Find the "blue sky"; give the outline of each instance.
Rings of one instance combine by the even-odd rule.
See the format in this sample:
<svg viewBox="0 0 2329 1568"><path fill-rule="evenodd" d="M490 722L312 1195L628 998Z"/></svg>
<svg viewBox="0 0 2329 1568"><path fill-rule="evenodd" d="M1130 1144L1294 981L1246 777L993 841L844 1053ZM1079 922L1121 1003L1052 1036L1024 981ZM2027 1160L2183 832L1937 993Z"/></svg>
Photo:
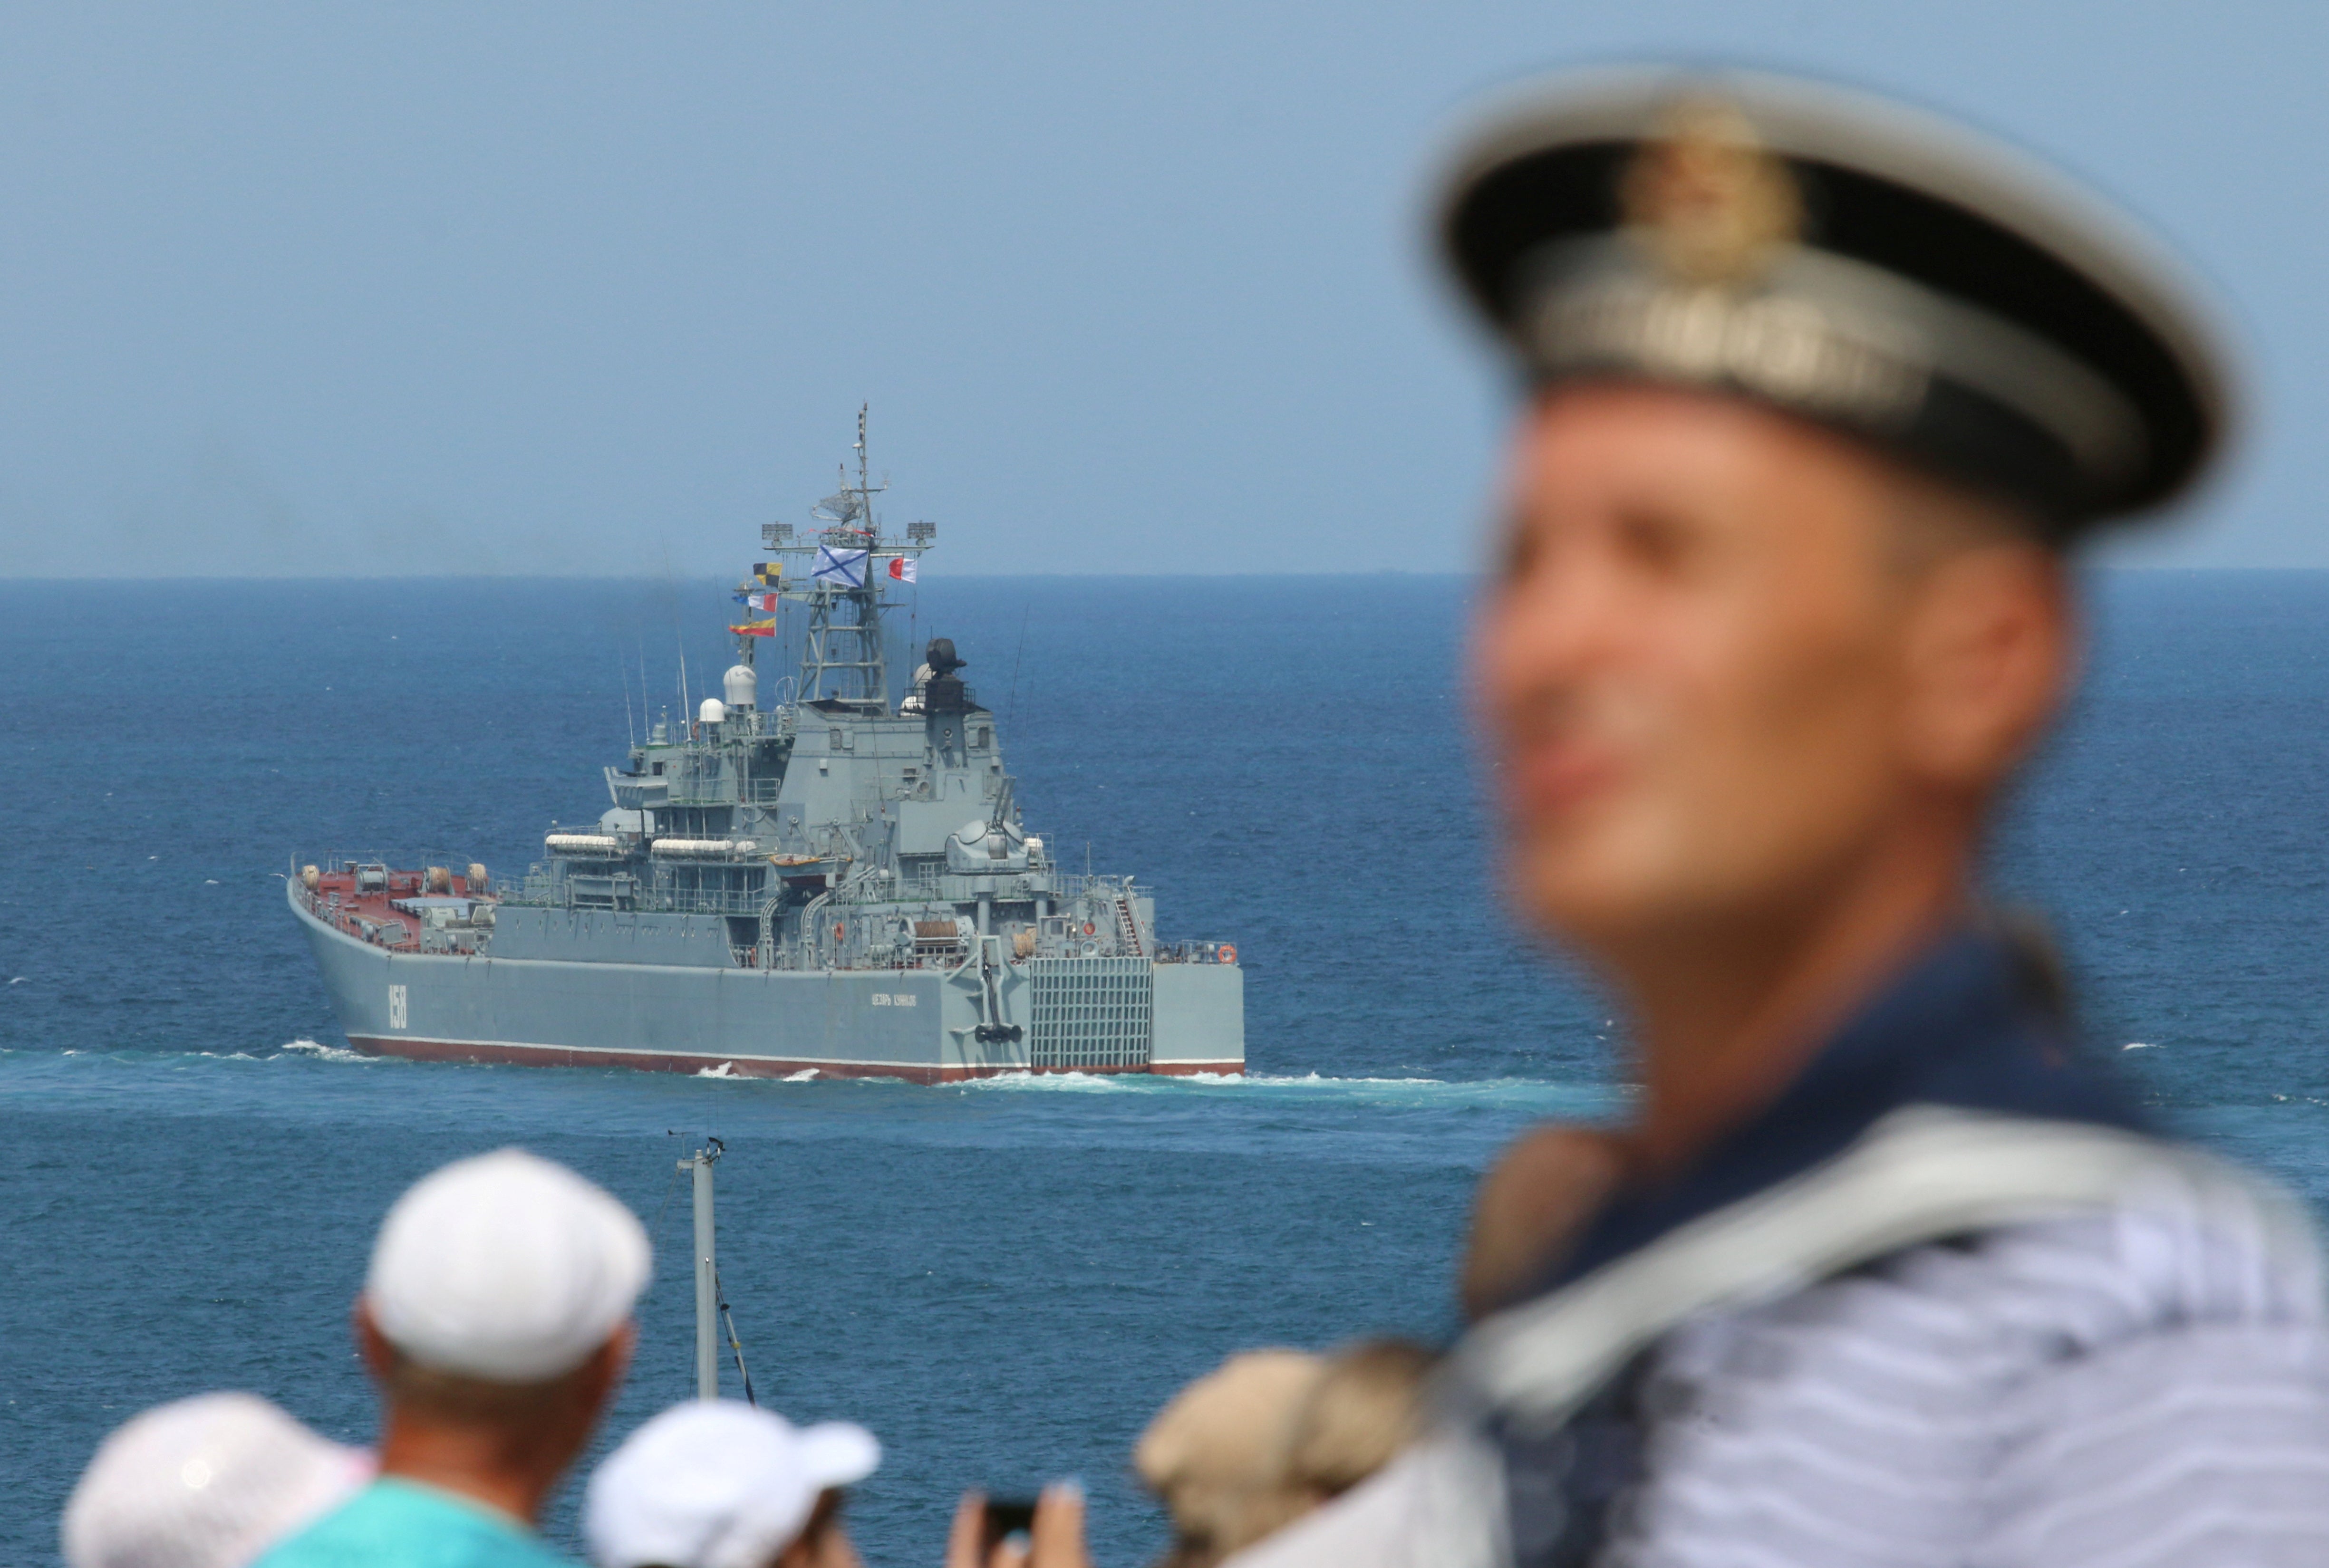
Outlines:
<svg viewBox="0 0 2329 1568"><path fill-rule="evenodd" d="M2329 399L2329 6L1736 0L1513 5L622 5L559 4L15 7L0 57L0 575L702 574L736 570L768 518L799 520L845 453L859 401L872 402L875 463L895 480L893 515L941 522L932 573L1461 570L1476 559L1503 399L1490 363L1429 271L1419 218L1436 148L1476 95L1549 66L1672 53L1806 70L1909 96L2029 146L2131 206L2212 282L2246 339L2258 394L2241 460L2190 526L2121 547L2118 559L2183 565L2328 566Z"/></svg>

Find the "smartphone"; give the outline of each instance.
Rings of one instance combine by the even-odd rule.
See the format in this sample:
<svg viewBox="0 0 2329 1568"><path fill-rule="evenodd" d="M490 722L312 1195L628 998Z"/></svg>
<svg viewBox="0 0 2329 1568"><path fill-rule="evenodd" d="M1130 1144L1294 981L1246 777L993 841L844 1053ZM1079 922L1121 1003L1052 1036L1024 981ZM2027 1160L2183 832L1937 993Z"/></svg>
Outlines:
<svg viewBox="0 0 2329 1568"><path fill-rule="evenodd" d="M985 1501L982 1559L1013 1534L1030 1534L1037 1505L1036 1499L991 1497Z"/></svg>

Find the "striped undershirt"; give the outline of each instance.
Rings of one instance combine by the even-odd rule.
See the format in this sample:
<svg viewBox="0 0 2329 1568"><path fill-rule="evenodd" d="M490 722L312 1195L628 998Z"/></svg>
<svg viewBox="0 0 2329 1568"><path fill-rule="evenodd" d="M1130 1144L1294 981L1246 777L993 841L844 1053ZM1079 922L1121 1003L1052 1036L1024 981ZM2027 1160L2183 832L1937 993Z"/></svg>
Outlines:
<svg viewBox="0 0 2329 1568"><path fill-rule="evenodd" d="M1821 1568L1847 1565L2115 1568L2329 1563L2329 1336L2310 1259L2275 1259L2253 1236L2226 1234L2200 1216L2145 1208L2018 1226L1958 1244L1925 1245L1763 1306L1709 1312L1664 1337L1649 1357L1636 1392L1646 1429L1639 1479L1609 1507L1596 1562L1608 1568Z"/></svg>
<svg viewBox="0 0 2329 1568"><path fill-rule="evenodd" d="M1612 1498L1581 1553L1575 1538L1519 1567L1578 1561L1620 1568L2315 1568L2329 1563L2329 1341L2316 1253L2273 1244L2241 1215L2149 1204L1988 1231L1964 1242L1922 1244L1754 1306L1709 1310L1660 1338L1628 1380L1642 1436L1635 1479ZM1338 1503L1232 1560L1230 1568L1471 1568L1481 1563L1452 1520L1428 1444Z"/></svg>

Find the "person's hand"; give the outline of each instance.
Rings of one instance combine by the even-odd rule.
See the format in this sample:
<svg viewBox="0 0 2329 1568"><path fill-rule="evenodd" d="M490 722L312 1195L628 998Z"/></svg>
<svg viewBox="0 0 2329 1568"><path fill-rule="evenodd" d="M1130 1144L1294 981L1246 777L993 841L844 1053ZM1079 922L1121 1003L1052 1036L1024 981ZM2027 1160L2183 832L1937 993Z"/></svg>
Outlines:
<svg viewBox="0 0 2329 1568"><path fill-rule="evenodd" d="M985 1526L985 1500L983 1493L966 1492L958 1506L949 1535L945 1568L1091 1568L1084 1542L1084 1500L1080 1488L1071 1482L1058 1482L1046 1488L1039 1499L1032 1522L1030 1546L1023 1547L1011 1541L1000 1542L982 1562L981 1553Z"/></svg>
<svg viewBox="0 0 2329 1568"><path fill-rule="evenodd" d="M1509 1146L1479 1186L1458 1287L1466 1316L1476 1319L1507 1304L1552 1264L1606 1200L1624 1172L1624 1147L1613 1134L1594 1129L1552 1124L1529 1131Z"/></svg>

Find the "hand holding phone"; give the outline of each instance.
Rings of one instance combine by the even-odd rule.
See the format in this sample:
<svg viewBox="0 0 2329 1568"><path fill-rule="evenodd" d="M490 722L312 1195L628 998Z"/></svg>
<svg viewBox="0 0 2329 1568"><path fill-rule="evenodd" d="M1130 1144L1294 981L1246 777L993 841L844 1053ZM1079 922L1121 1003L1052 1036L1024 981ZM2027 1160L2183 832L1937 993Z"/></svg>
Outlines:
<svg viewBox="0 0 2329 1568"><path fill-rule="evenodd" d="M1047 1487L1040 1498L988 1498L976 1491L966 1494L954 1518L946 1561L947 1568L1091 1568L1084 1543L1082 1492L1074 1482L1061 1482Z"/></svg>
<svg viewBox="0 0 2329 1568"><path fill-rule="evenodd" d="M982 1532L982 1561L990 1560L995 1550L1014 1534L1029 1535L1031 1542L1039 1500L1035 1498L1011 1498L990 1497L985 1499Z"/></svg>

